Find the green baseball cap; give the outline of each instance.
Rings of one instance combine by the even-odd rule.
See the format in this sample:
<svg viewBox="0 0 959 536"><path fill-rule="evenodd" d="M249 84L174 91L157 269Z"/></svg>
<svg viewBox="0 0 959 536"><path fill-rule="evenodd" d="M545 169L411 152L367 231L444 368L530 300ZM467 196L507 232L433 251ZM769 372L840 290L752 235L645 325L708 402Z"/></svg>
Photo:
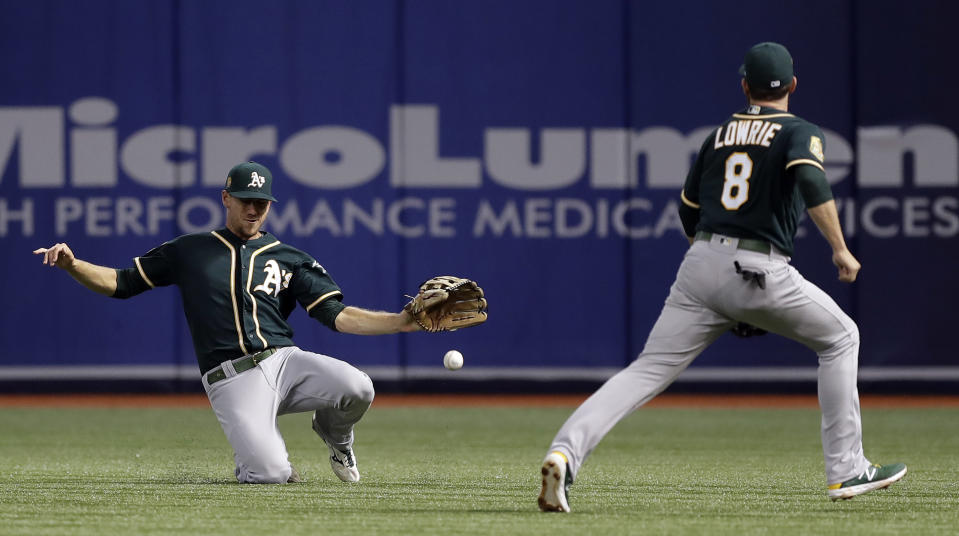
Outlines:
<svg viewBox="0 0 959 536"><path fill-rule="evenodd" d="M739 73L744 76L750 87L756 88L773 89L788 86L792 81L794 75L792 58L789 52L783 45L772 42L762 42L751 47L746 53L743 64L740 68Z"/></svg>
<svg viewBox="0 0 959 536"><path fill-rule="evenodd" d="M278 201L271 195L272 174L266 167L258 163L251 161L236 165L230 171L226 180L225 189L231 196L242 199L266 199L272 201Z"/></svg>

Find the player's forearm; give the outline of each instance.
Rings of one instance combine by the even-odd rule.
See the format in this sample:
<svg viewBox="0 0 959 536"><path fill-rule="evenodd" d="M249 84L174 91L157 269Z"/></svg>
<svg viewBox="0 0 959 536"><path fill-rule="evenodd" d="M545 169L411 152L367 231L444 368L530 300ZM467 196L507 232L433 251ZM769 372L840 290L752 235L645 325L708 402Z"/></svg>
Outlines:
<svg viewBox="0 0 959 536"><path fill-rule="evenodd" d="M79 259L75 259L69 267L64 268L73 278L87 288L93 291L106 296L112 296L115 292L117 288L117 277L116 270L112 268L96 265Z"/></svg>
<svg viewBox="0 0 959 536"><path fill-rule="evenodd" d="M376 335L415 331L420 330L407 312L393 313L368 310L352 306L348 306L339 313L335 320L336 331L359 335Z"/></svg>
<svg viewBox="0 0 959 536"><path fill-rule="evenodd" d="M834 253L847 250L839 220L836 205L834 200L830 200L817 206L807 209L808 213L815 224L829 244Z"/></svg>

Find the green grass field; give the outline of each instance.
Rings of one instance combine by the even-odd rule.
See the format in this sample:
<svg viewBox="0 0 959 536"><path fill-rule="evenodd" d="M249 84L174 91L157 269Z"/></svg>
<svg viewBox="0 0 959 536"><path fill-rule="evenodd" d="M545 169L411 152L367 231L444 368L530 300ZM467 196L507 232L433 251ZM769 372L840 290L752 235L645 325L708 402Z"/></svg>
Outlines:
<svg viewBox="0 0 959 536"><path fill-rule="evenodd" d="M0 408L0 534L259 534L579 534L839 534L959 534L959 409L864 409L866 455L878 462L905 461L910 473L897 485L847 501L832 502L826 498L818 428L819 414L815 409L705 409L645 408L627 418L601 443L583 468L571 492L572 514L542 514L536 509L539 464L551 438L572 408L379 408L374 406L357 428L356 453L363 480L354 486L338 482L328 466L326 449L310 430L308 413L280 418L293 463L307 481L289 485L237 485L233 476L232 453L210 409Z"/></svg>

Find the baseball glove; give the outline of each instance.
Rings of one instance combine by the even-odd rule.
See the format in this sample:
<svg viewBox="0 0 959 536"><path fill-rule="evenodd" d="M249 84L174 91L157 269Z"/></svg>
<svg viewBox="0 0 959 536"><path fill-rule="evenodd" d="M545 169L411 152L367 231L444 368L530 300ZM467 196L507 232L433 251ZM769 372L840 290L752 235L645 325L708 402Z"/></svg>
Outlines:
<svg viewBox="0 0 959 536"><path fill-rule="evenodd" d="M430 332L449 331L479 325L487 320L487 303L483 291L474 281L453 276L436 276L420 285L418 294L403 308L422 329Z"/></svg>
<svg viewBox="0 0 959 536"><path fill-rule="evenodd" d="M744 322L738 322L730 331L738 337L745 338L764 335L767 331Z"/></svg>

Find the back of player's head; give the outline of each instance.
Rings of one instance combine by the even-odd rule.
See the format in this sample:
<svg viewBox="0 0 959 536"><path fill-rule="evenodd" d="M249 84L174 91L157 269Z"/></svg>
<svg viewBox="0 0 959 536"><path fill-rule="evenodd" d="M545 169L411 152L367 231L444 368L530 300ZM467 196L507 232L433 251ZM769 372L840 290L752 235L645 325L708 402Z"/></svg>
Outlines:
<svg viewBox="0 0 959 536"><path fill-rule="evenodd" d="M793 60L787 48L779 43L769 42L763 42L755 45L748 50L745 56L739 72L746 79L752 97L764 100L774 100L786 95L791 84L794 74Z"/></svg>
<svg viewBox="0 0 959 536"><path fill-rule="evenodd" d="M740 69L740 74L744 76L750 87L757 89L774 89L787 86L791 83L794 74L793 69L793 60L789 52L783 45L772 42L764 42L755 45L748 50L745 56L743 64Z"/></svg>

